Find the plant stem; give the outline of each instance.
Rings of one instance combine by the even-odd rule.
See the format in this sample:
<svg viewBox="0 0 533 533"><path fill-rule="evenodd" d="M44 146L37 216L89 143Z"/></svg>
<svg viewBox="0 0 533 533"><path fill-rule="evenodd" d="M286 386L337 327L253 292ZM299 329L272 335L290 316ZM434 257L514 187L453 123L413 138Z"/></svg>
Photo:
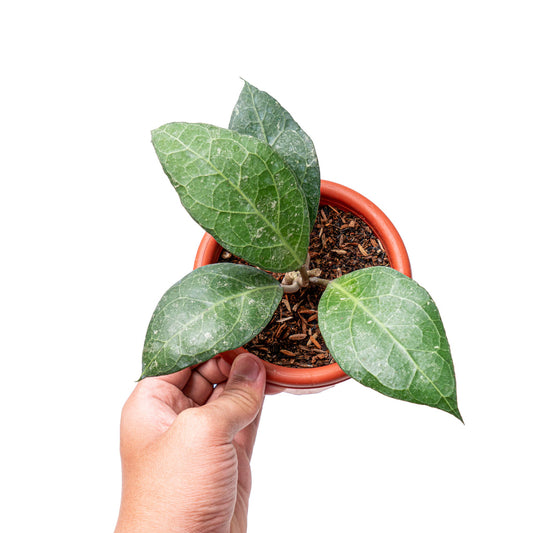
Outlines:
<svg viewBox="0 0 533 533"><path fill-rule="evenodd" d="M294 293L298 291L301 287L299 283L295 281L289 285L283 284L281 285L283 289L284 293Z"/></svg>
<svg viewBox="0 0 533 533"><path fill-rule="evenodd" d="M318 277L311 277L309 280L311 284L320 286L325 287L329 286L330 280L323 279Z"/></svg>
<svg viewBox="0 0 533 533"><path fill-rule="evenodd" d="M309 284L309 278L306 265L305 265L301 267L300 266L299 272L301 277L301 281L300 285L303 287L307 287Z"/></svg>

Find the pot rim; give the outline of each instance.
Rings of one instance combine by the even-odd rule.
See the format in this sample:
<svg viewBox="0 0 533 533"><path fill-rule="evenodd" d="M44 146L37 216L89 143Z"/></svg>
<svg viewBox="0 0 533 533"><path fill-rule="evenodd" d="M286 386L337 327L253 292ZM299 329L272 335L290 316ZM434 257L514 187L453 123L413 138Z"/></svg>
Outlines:
<svg viewBox="0 0 533 533"><path fill-rule="evenodd" d="M411 269L407 252L403 242L398 232L390 220L375 204L359 193L343 185L325 180L321 180L321 190L320 205L329 205L354 214L367 223L379 239L388 255L391 267L410 277ZM314 389L328 387L346 380L349 378L336 363L314 368L295 368L285 367L262 360L266 370L267 382L280 387L292 389ZM194 268L217 262L223 248L206 232L200 243L194 264ZM240 354L247 351L243 348L239 348L219 354L230 363Z"/></svg>

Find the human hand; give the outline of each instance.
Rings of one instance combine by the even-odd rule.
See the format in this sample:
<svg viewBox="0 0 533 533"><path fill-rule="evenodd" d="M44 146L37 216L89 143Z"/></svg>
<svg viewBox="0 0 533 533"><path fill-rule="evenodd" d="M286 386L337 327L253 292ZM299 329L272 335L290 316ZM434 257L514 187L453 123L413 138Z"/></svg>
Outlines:
<svg viewBox="0 0 533 533"><path fill-rule="evenodd" d="M121 453L123 477L122 501L115 533L178 533L246 532L248 502L251 486L250 460L255 439L265 391L265 370L261 362L253 354L243 354L238 357L231 366L221 358L212 359L192 370L188 369L166 376L147 378L139 382L123 408L121 422Z"/></svg>

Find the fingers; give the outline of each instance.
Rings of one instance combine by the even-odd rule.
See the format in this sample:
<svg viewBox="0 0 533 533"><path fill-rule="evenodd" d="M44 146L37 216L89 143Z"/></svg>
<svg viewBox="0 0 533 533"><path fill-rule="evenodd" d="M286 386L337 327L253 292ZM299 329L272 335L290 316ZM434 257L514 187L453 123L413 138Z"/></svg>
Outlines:
<svg viewBox="0 0 533 533"><path fill-rule="evenodd" d="M214 358L200 365L193 370L189 379L183 390L184 394L194 401L198 405L203 405L209 398L213 392L214 385L226 381L231 366L221 358Z"/></svg>
<svg viewBox="0 0 533 533"><path fill-rule="evenodd" d="M265 370L263 365L257 357L248 352L237 357L233 363L229 377L222 392L219 397L202 407L204 416L208 417L212 433L218 435L222 440L231 441L237 433L248 426L257 418L263 402L265 390Z"/></svg>
<svg viewBox="0 0 533 533"><path fill-rule="evenodd" d="M231 366L228 362L221 358L217 357L199 365L193 368L188 368L171 374L147 378L143 379L140 383L147 381L166 382L178 388L197 405L203 405L213 391L213 386L226 380L229 374Z"/></svg>
<svg viewBox="0 0 533 533"><path fill-rule="evenodd" d="M251 460L253 450L256 438L260 420L261 414L261 408L255 419L246 427L237 433L234 438L234 442L242 448L246 454L249 461Z"/></svg>
<svg viewBox="0 0 533 533"><path fill-rule="evenodd" d="M183 394L178 388L164 380L154 377L144 379L138 383L122 409L121 420L121 452L124 458L131 456L134 452L142 450L170 427L176 419L178 413L192 406L192 402L187 398Z"/></svg>
<svg viewBox="0 0 533 533"><path fill-rule="evenodd" d="M211 395L213 392L213 383L202 376L199 372L193 371L189 380L183 390L184 394L198 405L203 405Z"/></svg>
<svg viewBox="0 0 533 533"><path fill-rule="evenodd" d="M231 370L231 364L220 357L216 357L198 366L195 370L211 383L216 384L220 383L226 380Z"/></svg>
<svg viewBox="0 0 533 533"><path fill-rule="evenodd" d="M207 437L212 436L216 442L231 442L240 431L247 428L236 438L250 456L257 429L258 418L265 392L265 368L258 358L251 354L243 354L236 359L233 366L219 358L213 359L193 369L188 369L166 376L146 378L139 382L123 408L121 425L122 441L127 444L130 450L140 450L176 424L184 414L189 421L186 425L193 423L195 434L202 433ZM198 405L202 407L189 409Z"/></svg>
<svg viewBox="0 0 533 533"><path fill-rule="evenodd" d="M169 383L181 389L185 386L189 379L191 375L191 368L187 368L185 369L171 374L159 376L152 378L144 378L147 379L155 379L164 381Z"/></svg>
<svg viewBox="0 0 533 533"><path fill-rule="evenodd" d="M261 415L261 409L255 419L246 427L235 435L234 442L242 448L246 454L248 460L250 460L255 442ZM215 388L213 393L207 402L212 402L221 396L225 389L225 383L221 383ZM265 395L277 394L284 391L282 387L271 386L267 384L265 390Z"/></svg>

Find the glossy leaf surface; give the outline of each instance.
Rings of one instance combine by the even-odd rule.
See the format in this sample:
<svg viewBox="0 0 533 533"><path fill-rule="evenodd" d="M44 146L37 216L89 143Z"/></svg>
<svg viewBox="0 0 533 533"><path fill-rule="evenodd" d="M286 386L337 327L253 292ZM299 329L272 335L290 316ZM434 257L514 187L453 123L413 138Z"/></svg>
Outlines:
<svg viewBox="0 0 533 533"><path fill-rule="evenodd" d="M335 360L346 373L361 383L391 397L438 408L450 413L462 420L457 404L455 376L449 345L437 307L425 289L410 278L390 268L384 267L373 267L352 272L337 279L329 284L322 297L319 306L319 326L325 341Z"/></svg>
<svg viewBox="0 0 533 533"><path fill-rule="evenodd" d="M266 326L280 302L283 294L280 284L270 275L253 267L228 263L219 263L198 268L186 276L167 291L157 305L149 325L144 346L142 378L150 376L168 374L205 361L220 352L240 347L254 337Z"/></svg>
<svg viewBox="0 0 533 533"><path fill-rule="evenodd" d="M161 164L181 198L182 203L192 217L224 247L234 254L252 264L273 272L283 272L295 270L305 263L309 242L309 218L306 199L295 176L281 157L267 144L247 135L205 124L170 123L152 132L152 140Z"/></svg>
<svg viewBox="0 0 533 533"><path fill-rule="evenodd" d="M307 199L311 229L317 214L320 196L320 173L318 161L313 142L292 117L279 103L267 93L258 89L245 81L244 86L232 114L229 128L244 134L251 135L270 145L279 153L298 179Z"/></svg>

